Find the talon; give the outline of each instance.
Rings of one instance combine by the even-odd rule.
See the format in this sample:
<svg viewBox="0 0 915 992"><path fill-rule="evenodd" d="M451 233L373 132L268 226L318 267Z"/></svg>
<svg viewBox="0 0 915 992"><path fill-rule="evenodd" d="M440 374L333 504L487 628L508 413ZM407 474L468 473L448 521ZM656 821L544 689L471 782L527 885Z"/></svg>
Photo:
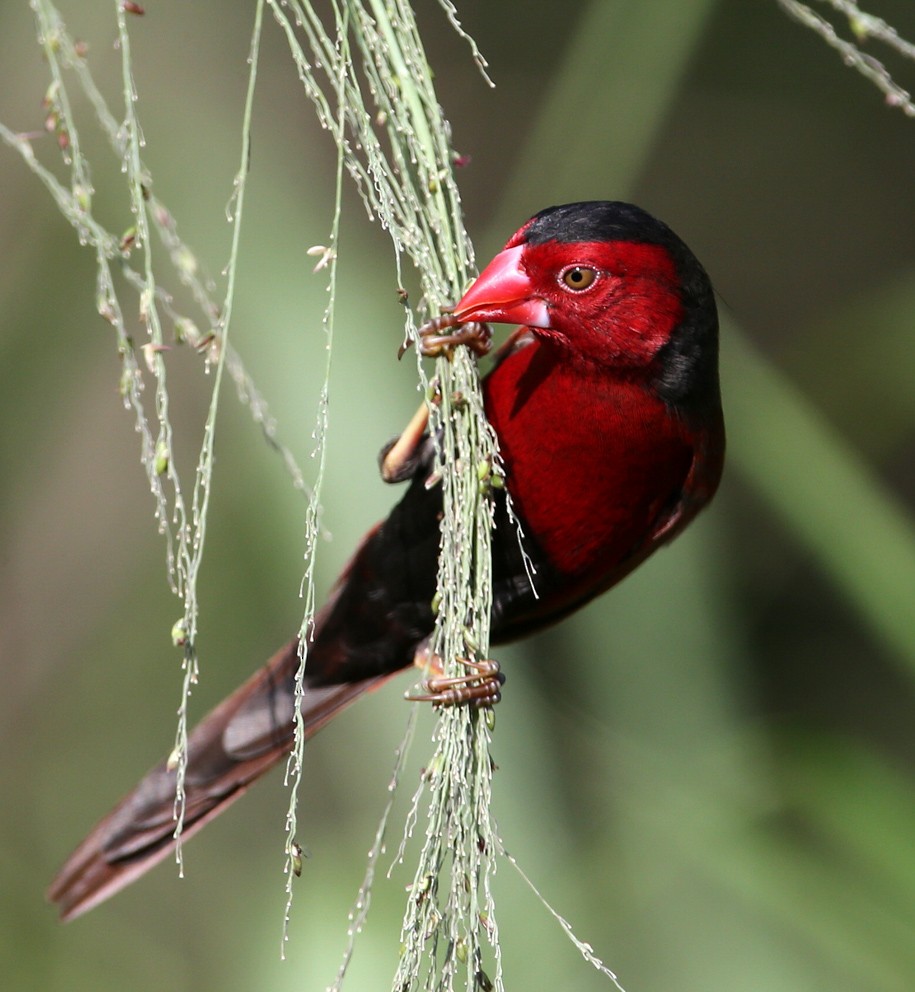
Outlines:
<svg viewBox="0 0 915 992"><path fill-rule="evenodd" d="M430 702L437 706L450 706L471 703L479 708L488 708L501 701L501 688L506 679L497 661L490 659L475 660L469 659L456 659L472 671L464 676L446 677L439 674L424 680L421 684L425 692L421 694L406 693L405 697L408 701L419 702ZM440 659L432 659L440 662L432 667L434 671L441 672Z"/></svg>
<svg viewBox="0 0 915 992"><path fill-rule="evenodd" d="M483 356L490 350L492 333L488 325L481 323L462 323L452 314L444 314L427 322L417 331L417 344L423 357L436 357L443 354L450 354L458 345L466 345L478 356ZM449 328L458 328L452 333L441 333Z"/></svg>

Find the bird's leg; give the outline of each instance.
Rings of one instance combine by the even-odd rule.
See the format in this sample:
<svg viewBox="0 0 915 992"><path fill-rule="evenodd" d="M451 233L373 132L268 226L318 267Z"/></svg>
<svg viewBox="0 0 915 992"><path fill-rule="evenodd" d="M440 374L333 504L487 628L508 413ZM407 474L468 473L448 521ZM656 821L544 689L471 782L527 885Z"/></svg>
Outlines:
<svg viewBox="0 0 915 992"><path fill-rule="evenodd" d="M423 357L435 357L450 352L459 345L467 345L477 356L481 357L490 351L492 332L487 324L474 322L462 323L452 314L443 314L430 320L419 328L417 332L418 347ZM409 343L399 352L402 355ZM457 328L452 332L447 332L449 328Z"/></svg>
<svg viewBox="0 0 915 992"><path fill-rule="evenodd" d="M466 345L479 357L486 355L491 347L492 332L488 324L472 322L462 325L453 315L445 314L429 321L417 330L420 352L425 357L435 357L453 350L458 345ZM442 333L447 328L457 328L452 333Z"/></svg>
<svg viewBox="0 0 915 992"><path fill-rule="evenodd" d="M383 448L379 456L379 465L382 478L385 482L396 483L412 477L417 466L417 453L428 425L429 413L428 405L423 402L402 433L398 437Z"/></svg>
<svg viewBox="0 0 915 992"><path fill-rule="evenodd" d="M441 657L432 653L426 644L415 655L413 663L427 674L422 682L423 694L405 693L406 700L420 702L430 702L438 706L449 706L470 703L480 708L493 706L501 700L501 688L506 679L497 661L490 659L473 660L461 658L457 660L470 671L465 676L445 677Z"/></svg>

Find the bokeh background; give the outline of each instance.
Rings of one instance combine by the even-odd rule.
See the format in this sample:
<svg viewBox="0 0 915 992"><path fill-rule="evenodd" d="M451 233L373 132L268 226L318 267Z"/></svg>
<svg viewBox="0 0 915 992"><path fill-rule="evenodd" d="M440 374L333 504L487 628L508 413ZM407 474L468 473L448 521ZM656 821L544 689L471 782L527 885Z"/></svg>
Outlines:
<svg viewBox="0 0 915 992"><path fill-rule="evenodd" d="M910 992L915 981L915 125L773 2L597 0L577 5L463 0L459 13L490 62L497 89L487 89L435 3L417 4L456 147L472 159L460 174L469 227L484 261L529 214L551 203L587 198L631 198L667 220L706 263L720 293L730 461L717 503L683 538L574 620L499 655L509 676L495 737L497 816L506 843L535 882L633 992L666 990ZM188 847L184 881L167 865L87 917L61 928L42 894L58 864L103 811L172 745L181 673L168 633L181 608L170 594L135 430L118 394L119 363L111 330L95 313L95 262L17 155L0 146L0 722L0 980L7 989L322 989L332 981L407 714L398 683L349 711L308 746L300 824L311 855L297 889L288 961L279 962L285 790L275 774ZM335 154L302 94L282 36L271 21L265 33L233 339L307 469L322 365L324 283L304 249L328 238ZM237 163L252 13L248 4L151 0L130 28L149 168L182 233L217 280L230 251L225 209ZM201 715L298 628L305 504L229 390L220 417L211 522L202 578L202 679L192 703ZM396 496L376 478L374 455L416 406L415 367L394 359L403 323L389 247L347 190L324 519L334 538L319 548L318 586L326 589L361 533ZM509 988L606 989L507 863L496 880ZM16 131L41 130L47 74L25 0L0 7L0 120ZM347 988L386 988L396 964L407 865L378 887ZM194 355L175 350L168 358L181 464L192 469L210 385ZM61 5L114 107L120 94L113 5ZM131 226L119 164L91 146L98 213L115 232ZM393 851L433 724L425 715L391 829ZM909 0L874 0L874 11L915 37L915 10ZM889 60L890 66L911 89L915 66ZM53 138L35 146L53 164Z"/></svg>

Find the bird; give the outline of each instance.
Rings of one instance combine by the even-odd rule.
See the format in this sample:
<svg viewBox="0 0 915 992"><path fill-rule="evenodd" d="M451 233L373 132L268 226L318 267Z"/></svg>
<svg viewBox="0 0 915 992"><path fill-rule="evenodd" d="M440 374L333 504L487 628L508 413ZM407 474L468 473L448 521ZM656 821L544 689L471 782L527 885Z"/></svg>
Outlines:
<svg viewBox="0 0 915 992"><path fill-rule="evenodd" d="M481 381L485 412L498 440L505 487L493 490L491 644L515 640L554 624L613 586L686 527L715 494L724 467L725 435L719 387L717 307L708 274L690 249L667 225L636 205L618 201L583 201L545 208L523 224L448 312L422 328L419 340L426 353L468 344L483 352L490 324L517 325ZM308 643L301 714L308 739L345 707L421 659L428 660L443 502L435 470L435 446L424 405L401 436L381 450L382 478L408 485L401 501L365 536L315 617L312 640ZM191 837L289 753L293 739L294 683L300 645L295 637L198 724L188 738L184 838ZM47 893L65 921L79 916L136 880L174 849L175 771L163 760L94 828L61 868ZM428 679L426 699L491 704L499 697L502 674L480 663L460 679Z"/></svg>

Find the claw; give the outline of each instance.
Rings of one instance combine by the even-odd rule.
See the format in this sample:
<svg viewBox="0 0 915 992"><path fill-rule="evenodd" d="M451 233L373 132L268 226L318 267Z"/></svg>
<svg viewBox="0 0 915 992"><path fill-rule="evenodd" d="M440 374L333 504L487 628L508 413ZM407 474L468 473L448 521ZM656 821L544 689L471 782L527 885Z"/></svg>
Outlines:
<svg viewBox="0 0 915 992"><path fill-rule="evenodd" d="M421 702L430 702L437 706L448 706L472 703L479 708L490 707L501 701L501 688L506 679L497 661L490 659L476 660L458 658L459 662L471 670L466 676L446 677L439 675L425 679L421 684L425 692L421 694L406 693L405 697L408 701ZM439 663L435 670L441 671Z"/></svg>
<svg viewBox="0 0 915 992"><path fill-rule="evenodd" d="M491 331L488 325L480 323L462 323L452 314L444 314L427 322L417 331L417 341L420 352L424 357L436 357L443 354L450 354L458 345L467 345L477 356L481 357L489 352L491 345ZM408 341L401 349L398 357L402 357L405 350L412 343ZM442 333L450 328L457 328L453 333Z"/></svg>

